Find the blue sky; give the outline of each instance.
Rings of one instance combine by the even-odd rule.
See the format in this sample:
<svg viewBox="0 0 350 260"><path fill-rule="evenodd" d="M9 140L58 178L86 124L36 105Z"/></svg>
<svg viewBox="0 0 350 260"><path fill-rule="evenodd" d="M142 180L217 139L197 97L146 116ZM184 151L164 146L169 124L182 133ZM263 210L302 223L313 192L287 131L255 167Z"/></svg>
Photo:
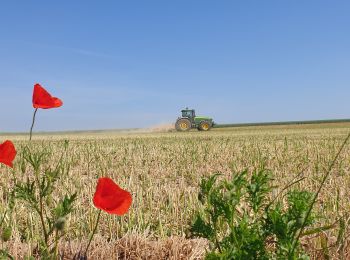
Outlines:
<svg viewBox="0 0 350 260"><path fill-rule="evenodd" d="M146 127L175 121L181 109L186 106L195 108L198 114L211 116L219 123L228 123L303 120L337 118L350 118L350 1L301 0L211 1L201 0L151 1L54 1L2 1L0 12L0 131L28 131L33 111L31 101L33 86L37 82L41 84L54 96L61 98L64 103L63 108L39 111L35 130L65 130Z"/></svg>

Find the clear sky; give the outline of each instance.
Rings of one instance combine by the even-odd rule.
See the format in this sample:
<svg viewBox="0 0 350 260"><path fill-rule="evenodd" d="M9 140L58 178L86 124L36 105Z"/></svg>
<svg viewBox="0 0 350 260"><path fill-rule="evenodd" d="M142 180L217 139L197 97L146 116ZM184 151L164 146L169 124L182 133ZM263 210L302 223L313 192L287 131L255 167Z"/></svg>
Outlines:
<svg viewBox="0 0 350 260"><path fill-rule="evenodd" d="M33 111L31 102L33 85L40 82L53 96L61 98L65 104L61 108L39 111L35 130L65 130L146 127L175 121L181 109L187 106L196 109L197 114L212 116L217 123L228 123L350 118L350 1L320 0L228 0L212 1L202 0L152 1L2 1L0 11L0 131L28 131Z"/></svg>

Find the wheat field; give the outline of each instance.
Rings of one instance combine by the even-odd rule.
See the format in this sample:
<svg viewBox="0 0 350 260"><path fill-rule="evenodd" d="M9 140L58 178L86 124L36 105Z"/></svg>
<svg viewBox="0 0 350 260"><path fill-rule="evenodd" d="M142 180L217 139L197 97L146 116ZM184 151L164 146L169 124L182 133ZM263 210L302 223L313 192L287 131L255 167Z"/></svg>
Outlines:
<svg viewBox="0 0 350 260"><path fill-rule="evenodd" d="M204 176L219 173L227 177L246 169L265 168L271 170L274 178L275 192L299 175L305 178L295 186L315 192L322 177L350 130L350 123L333 123L335 124L245 127L214 129L208 132L191 131L186 133L166 132L122 132L39 134L34 135L33 140L30 144L27 135L0 135L1 140L11 139L16 145L18 153L13 170L0 165L0 213L4 213L14 179L25 179L33 174L32 170L20 154L26 145L32 151L45 151L47 155L44 168L55 165L59 160L63 160L64 170L61 179L52 195L52 200L58 200L63 193L78 191L75 211L68 218L60 248L68 260L86 243L93 226L98 212L91 202L98 177L107 176L132 193L133 201L130 211L125 216L119 217L102 214L97 235L93 241L89 257L95 259L202 259L207 247L205 239L188 238L188 228L199 205L197 197L199 180ZM318 216L316 226L333 225L332 229L324 232L331 257L346 259L350 257L349 239L350 209L350 145L348 144L341 154L320 196L315 209ZM35 234L40 233L39 218L20 203L16 203L13 213L4 221L12 224L13 233L11 239L5 243L11 253L19 259L23 259L35 251L37 238ZM303 239L304 247L314 259L320 259L322 255L320 236L308 236Z"/></svg>

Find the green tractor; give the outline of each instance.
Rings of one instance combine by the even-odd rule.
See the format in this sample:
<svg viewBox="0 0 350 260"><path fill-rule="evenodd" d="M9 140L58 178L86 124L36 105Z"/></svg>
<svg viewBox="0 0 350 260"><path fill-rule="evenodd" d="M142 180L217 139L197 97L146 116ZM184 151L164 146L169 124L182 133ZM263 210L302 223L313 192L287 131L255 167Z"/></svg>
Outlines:
<svg viewBox="0 0 350 260"><path fill-rule="evenodd" d="M188 131L193 128L196 128L201 131L207 131L211 129L213 127L214 123L212 118L201 116L196 116L195 114L195 110L186 108L187 109L181 110L183 116L178 118L175 124L175 127L177 131Z"/></svg>

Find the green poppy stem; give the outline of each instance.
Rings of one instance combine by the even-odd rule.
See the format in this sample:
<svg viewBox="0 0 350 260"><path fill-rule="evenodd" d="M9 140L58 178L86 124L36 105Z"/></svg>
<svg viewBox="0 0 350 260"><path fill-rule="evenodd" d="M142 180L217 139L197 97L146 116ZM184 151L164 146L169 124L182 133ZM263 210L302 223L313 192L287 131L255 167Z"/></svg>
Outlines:
<svg viewBox="0 0 350 260"><path fill-rule="evenodd" d="M306 225L306 223L312 211L318 197L326 181L331 173L332 170L340 155L347 143L350 139L350 133L349 133L343 142L337 153L334 158L329 167L326 173L322 178L321 182L315 194L306 214L302 221L301 226L297 235L296 234L296 230L293 235L295 237L292 246L291 250L289 252L289 256L295 255L294 254L294 253L298 244L299 240L303 233L303 231Z"/></svg>
<svg viewBox="0 0 350 260"><path fill-rule="evenodd" d="M36 108L34 112L32 123L30 131L30 136L29 141L31 141L32 137L32 131L34 126L36 113L37 113L38 108Z"/></svg>
<svg viewBox="0 0 350 260"><path fill-rule="evenodd" d="M86 248L84 256L85 255L86 257L89 248L92 241L92 239L96 232L100 217L101 213L102 210L99 210L99 211L96 222L93 232L90 237L88 244Z"/></svg>

